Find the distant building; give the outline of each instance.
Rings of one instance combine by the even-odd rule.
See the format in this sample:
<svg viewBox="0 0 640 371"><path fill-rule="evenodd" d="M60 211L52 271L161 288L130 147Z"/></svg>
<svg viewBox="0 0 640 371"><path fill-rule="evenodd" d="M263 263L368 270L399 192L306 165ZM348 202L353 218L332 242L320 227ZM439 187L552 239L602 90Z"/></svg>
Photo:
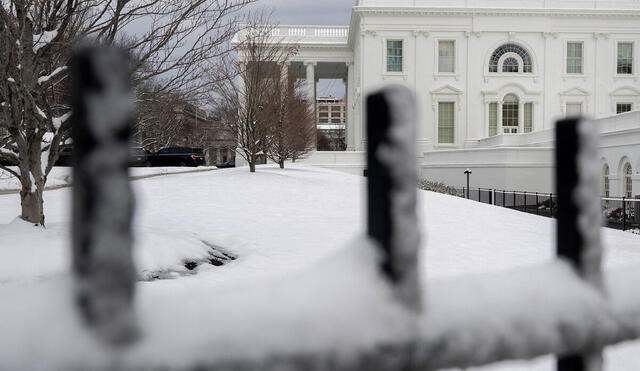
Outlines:
<svg viewBox="0 0 640 371"><path fill-rule="evenodd" d="M342 151L346 150L346 122L347 118L346 109L346 104L344 99L332 97L320 97L316 99L316 109L318 134L317 149L320 151Z"/></svg>
<svg viewBox="0 0 640 371"><path fill-rule="evenodd" d="M324 124L346 124L346 105L344 100L340 98L330 97L319 97L316 101L317 122L321 125Z"/></svg>
<svg viewBox="0 0 640 371"><path fill-rule="evenodd" d="M203 148L207 165L219 165L229 161L235 163L235 150L237 141L229 129L218 119L206 111L187 103L181 110L181 117L184 122L182 135L176 140L176 146L181 146Z"/></svg>

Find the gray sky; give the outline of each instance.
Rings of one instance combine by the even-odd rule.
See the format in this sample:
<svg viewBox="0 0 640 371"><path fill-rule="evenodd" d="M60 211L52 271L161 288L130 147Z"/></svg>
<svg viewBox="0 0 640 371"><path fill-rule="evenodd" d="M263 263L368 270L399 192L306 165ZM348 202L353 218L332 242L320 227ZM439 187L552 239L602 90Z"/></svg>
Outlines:
<svg viewBox="0 0 640 371"><path fill-rule="evenodd" d="M274 10L273 17L275 22L282 24L323 25L348 25L350 20L351 10L356 0L259 0L255 6L269 8Z"/></svg>
<svg viewBox="0 0 640 371"><path fill-rule="evenodd" d="M355 4L355 0L258 0L255 6L268 8L273 10L273 21L279 24L285 25L289 24L296 25L348 25L350 20L352 6ZM317 91L318 96L327 96L344 97L344 85L342 81L332 80L320 80Z"/></svg>

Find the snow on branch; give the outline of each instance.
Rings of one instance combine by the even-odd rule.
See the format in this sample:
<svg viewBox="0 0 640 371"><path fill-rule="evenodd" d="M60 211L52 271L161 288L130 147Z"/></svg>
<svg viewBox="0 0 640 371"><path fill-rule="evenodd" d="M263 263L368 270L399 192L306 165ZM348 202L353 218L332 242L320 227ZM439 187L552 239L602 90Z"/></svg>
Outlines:
<svg viewBox="0 0 640 371"><path fill-rule="evenodd" d="M58 29L56 28L55 30L49 31L44 31L43 33L39 34L34 34L33 37L34 42L33 49L34 53L37 53L39 49L40 49L50 43L58 34Z"/></svg>
<svg viewBox="0 0 640 371"><path fill-rule="evenodd" d="M68 112L63 115L58 117L56 117L52 118L52 122L55 129L58 130L59 130L63 123L65 123L71 116L71 112Z"/></svg>
<svg viewBox="0 0 640 371"><path fill-rule="evenodd" d="M66 70L67 68L67 66L63 66L57 68L52 72L48 75L39 77L38 80L38 84L42 85L50 80L54 77L61 72Z"/></svg>
<svg viewBox="0 0 640 371"><path fill-rule="evenodd" d="M36 105L36 110L39 116L40 116L45 119L47 118L46 114L37 106Z"/></svg>

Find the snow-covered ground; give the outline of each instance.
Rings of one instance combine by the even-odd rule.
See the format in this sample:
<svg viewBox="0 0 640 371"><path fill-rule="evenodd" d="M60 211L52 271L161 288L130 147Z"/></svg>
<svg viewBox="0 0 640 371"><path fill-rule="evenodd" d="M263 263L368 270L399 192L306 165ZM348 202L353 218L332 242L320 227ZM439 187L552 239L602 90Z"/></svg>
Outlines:
<svg viewBox="0 0 640 371"><path fill-rule="evenodd" d="M180 272L185 260L203 258L214 245L238 255L238 259L221 267L204 264L196 269L197 274L173 279L138 283L137 304L145 337L131 352L116 356L124 364L141 362L178 365L200 359L232 357L236 349L228 349L225 344L246 343L243 355L260 356L259 349L291 348L290 339L297 339L296 348L301 351L314 349L332 338L334 347L348 349L373 339L382 341L404 336L412 324L400 323L392 331L376 322L403 318L402 309L389 304L385 292L367 267L375 264L358 237L364 233L364 178L304 166L281 170L265 166L252 175L245 168L151 178L132 183L139 199L135 227L137 238L136 260L139 272L166 271ZM69 188L44 193L48 229L37 229L14 219L19 211L19 195L0 195L0 325L0 369L47 369L55 362L63 364L83 354L84 361L100 365L112 363L79 324L71 306L68 264ZM420 207L425 232L422 266L426 285L432 285L468 275L502 273L516 268L535 269L553 258L553 222L549 219L433 193L420 192ZM603 235L606 246L605 266L608 271L640 267L640 235L605 229ZM631 343L607 348L607 371L640 371L640 344ZM544 357L531 362L510 362L477 369L484 371L552 371L553 359ZM324 316L327 324L319 327L298 324L315 335L291 334L283 326L309 315ZM257 333L249 316L265 318L264 333ZM373 316L359 316L361 308L370 308ZM333 339L336 328L345 328L340 337ZM266 302L284 310L276 312ZM354 260L365 260L353 266ZM339 302L334 298L350 298Z"/></svg>
<svg viewBox="0 0 640 371"><path fill-rule="evenodd" d="M184 167L133 167L129 169L131 178L138 178L187 172L213 170L217 168L213 167L200 167L196 168ZM53 188L71 185L71 177L72 169L69 167L54 167L49 174L46 188ZM0 169L0 192L5 191L17 191L21 188L20 183L16 178L9 173Z"/></svg>

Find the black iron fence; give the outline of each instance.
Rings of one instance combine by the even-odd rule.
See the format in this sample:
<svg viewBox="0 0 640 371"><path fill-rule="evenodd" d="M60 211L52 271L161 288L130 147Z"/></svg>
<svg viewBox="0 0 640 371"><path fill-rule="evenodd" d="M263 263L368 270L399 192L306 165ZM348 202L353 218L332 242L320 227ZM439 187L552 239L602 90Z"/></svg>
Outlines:
<svg viewBox="0 0 640 371"><path fill-rule="evenodd" d="M547 193L520 191L511 191L485 188L463 187L457 189L462 197L483 203L494 205L528 213L553 218L557 218L557 195L552 193ZM611 228L623 230L627 230L640 228L640 213L636 210L640 210L640 195L636 198L629 198L601 197L601 204L604 226Z"/></svg>

